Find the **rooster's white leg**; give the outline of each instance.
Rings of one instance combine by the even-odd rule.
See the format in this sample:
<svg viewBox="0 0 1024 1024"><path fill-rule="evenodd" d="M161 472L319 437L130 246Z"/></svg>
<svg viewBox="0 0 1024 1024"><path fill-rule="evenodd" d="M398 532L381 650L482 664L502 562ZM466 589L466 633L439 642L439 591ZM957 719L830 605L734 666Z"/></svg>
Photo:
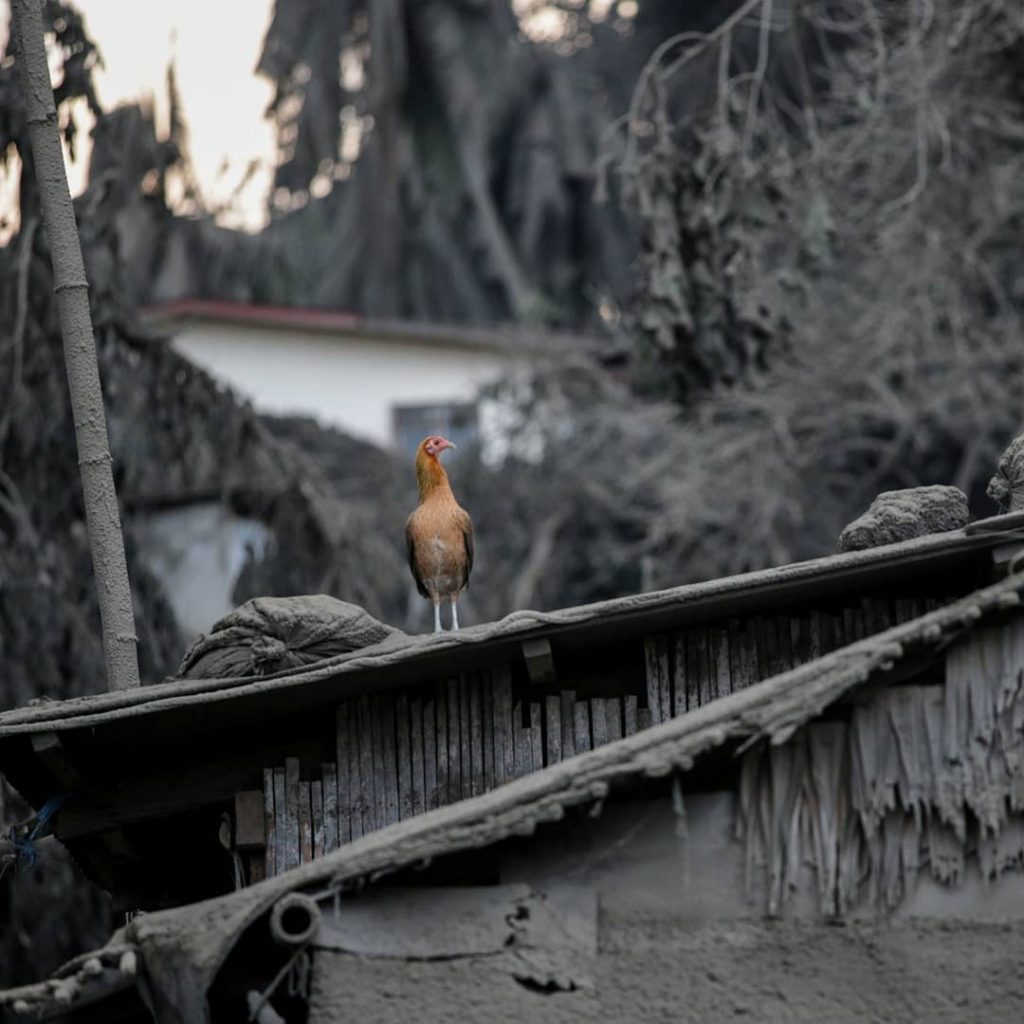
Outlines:
<svg viewBox="0 0 1024 1024"><path fill-rule="evenodd" d="M439 601L435 601L433 604L434 618L434 633L438 633L442 632L440 605Z"/></svg>
<svg viewBox="0 0 1024 1024"><path fill-rule="evenodd" d="M452 622L452 629L456 631L459 629L457 606L457 598L452 597L451 600Z"/></svg>

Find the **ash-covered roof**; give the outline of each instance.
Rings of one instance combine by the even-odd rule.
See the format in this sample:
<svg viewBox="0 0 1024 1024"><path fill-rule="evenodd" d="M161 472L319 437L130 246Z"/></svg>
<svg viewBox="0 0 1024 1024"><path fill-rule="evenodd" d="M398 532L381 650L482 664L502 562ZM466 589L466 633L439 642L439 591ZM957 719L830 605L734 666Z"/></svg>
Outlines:
<svg viewBox="0 0 1024 1024"><path fill-rule="evenodd" d="M516 611L499 621L435 635L395 636L379 644L324 660L307 669L227 679L174 679L135 690L107 692L65 701L37 703L0 714L0 750L5 739L32 733L84 728L201 706L207 721L218 711L230 716L234 701L249 698L271 707L277 698L294 708L302 704L312 707L363 690L368 683L376 687L397 686L511 656L527 638L548 637L556 651L623 637L648 635L696 623L751 613L810 598L824 600L852 591L900 582L916 572L949 574L968 573L991 558L992 549L1021 541L1015 532L1021 527L1024 515L1014 514L986 520L960 530L864 550L550 612Z"/></svg>
<svg viewBox="0 0 1024 1024"><path fill-rule="evenodd" d="M127 945L140 953L151 996L167 1008L185 992L191 995L166 1020L202 1020L204 995L239 935L286 893L302 889L320 896L439 857L493 844L512 836L529 834L542 824L559 820L568 808L600 799L633 780L688 770L702 756L728 743L782 742L832 704L866 682L883 682L911 659L929 659L976 626L1020 606L1024 586L1024 571L951 604L661 724L543 769L484 794L368 834L318 860L228 896L140 917L114 936L109 947L120 956ZM44 986L39 986L40 999L48 998Z"/></svg>

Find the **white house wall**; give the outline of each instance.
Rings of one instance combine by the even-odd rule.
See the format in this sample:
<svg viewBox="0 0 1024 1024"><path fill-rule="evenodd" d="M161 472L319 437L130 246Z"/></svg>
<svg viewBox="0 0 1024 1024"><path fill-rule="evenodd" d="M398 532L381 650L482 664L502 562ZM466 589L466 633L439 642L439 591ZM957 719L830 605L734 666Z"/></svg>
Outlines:
<svg viewBox="0 0 1024 1024"><path fill-rule="evenodd" d="M216 501L155 512L148 516L139 526L142 556L149 569L162 584L180 627L188 640L210 630L213 623L236 607L231 593L251 547L256 555L261 552L267 537L266 528L257 521L236 516Z"/></svg>
<svg viewBox="0 0 1024 1024"><path fill-rule="evenodd" d="M269 413L310 415L327 424L386 447L393 442L391 406L475 401L479 387L497 378L508 363L501 354L480 349L383 339L372 339L248 325L197 323L181 327L173 337L173 346L182 354L250 400L258 410Z"/></svg>

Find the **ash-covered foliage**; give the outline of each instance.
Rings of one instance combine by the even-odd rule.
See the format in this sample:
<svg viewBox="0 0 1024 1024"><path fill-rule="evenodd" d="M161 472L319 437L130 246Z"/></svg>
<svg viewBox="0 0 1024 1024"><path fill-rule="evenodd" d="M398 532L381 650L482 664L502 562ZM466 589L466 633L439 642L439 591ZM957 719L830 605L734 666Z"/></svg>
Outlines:
<svg viewBox="0 0 1024 1024"><path fill-rule="evenodd" d="M946 482L966 491L976 515L994 511L983 488L1020 421L1024 100L1024 25L1010 3L752 0L691 5L642 0L633 25L577 20L576 49L528 46L500 3L330 4L278 4L262 66L279 84L282 207L268 230L254 239L219 228L212 217L176 218L166 203L166 174L186 161L181 129L159 141L145 111L127 108L99 120L91 188L78 204L136 605L143 676L152 682L175 668L185 647L163 594L143 567L132 535L147 507L210 497L267 524L271 542L242 572L235 598L326 591L409 631L425 626L426 605L413 593L402 550L402 525L416 498L411 466L309 421L263 419L132 322L129 297L165 298L199 289L226 299L305 302L467 320L519 315L540 294L545 318L591 323L606 296L625 304L616 365L556 351L529 382L509 380L500 390L519 415L506 460L489 466L471 453L449 466L457 496L477 522L477 561L464 609L467 625L525 607L552 608L833 552L839 532L882 489ZM0 706L88 692L103 685L99 635L49 265L30 178L23 182L20 232L0 260ZM35 978L78 949L71 931L18 938L7 877L0 885L0 932L22 943L20 959L0 953L0 983ZM89 96L90 47L72 14L48 5L65 57L64 96ZM0 152L22 145L14 67L0 63ZM349 107L375 124L357 158L339 172L338 116ZM597 131L629 108L605 149L606 205L590 204ZM65 921L55 909L80 899L59 886L14 898ZM336 78L343 50L365 76L346 93ZM372 36L395 31L405 47L374 61ZM330 5L336 33L308 30ZM568 61L599 87L579 92Z"/></svg>

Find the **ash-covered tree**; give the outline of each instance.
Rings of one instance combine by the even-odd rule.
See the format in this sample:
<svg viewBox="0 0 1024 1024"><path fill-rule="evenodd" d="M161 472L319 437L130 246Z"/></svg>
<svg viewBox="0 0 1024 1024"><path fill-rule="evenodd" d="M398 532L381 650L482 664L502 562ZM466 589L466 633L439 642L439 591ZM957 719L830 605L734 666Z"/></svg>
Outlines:
<svg viewBox="0 0 1024 1024"><path fill-rule="evenodd" d="M297 287L296 301L355 309L378 315L401 315L455 321L542 320L578 324L594 321L601 300L619 297L628 275L629 247L619 215L599 210L592 202L593 173L602 114L597 93L570 58L526 38L511 3L482 0L372 0L337 3L330 0L277 2L258 66L277 89L271 108L277 124L280 152L271 204L275 222L269 230L290 249L301 248L308 274Z"/></svg>

